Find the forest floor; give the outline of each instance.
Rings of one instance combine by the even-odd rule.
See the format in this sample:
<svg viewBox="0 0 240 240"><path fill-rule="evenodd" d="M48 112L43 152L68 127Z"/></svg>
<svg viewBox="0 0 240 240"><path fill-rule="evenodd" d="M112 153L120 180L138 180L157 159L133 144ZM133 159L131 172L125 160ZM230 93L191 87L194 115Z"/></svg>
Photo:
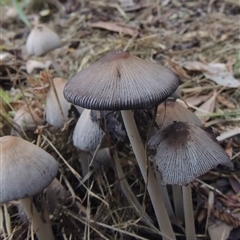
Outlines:
<svg viewBox="0 0 240 240"><path fill-rule="evenodd" d="M230 172L223 169L214 169L195 180L192 184L195 224L198 239L224 240L240 240L240 17L240 5L238 0L203 1L159 0L129 0L115 1L101 0L97 1L79 0L49 0L43 1L35 0L16 2L12 5L6 1L1 2L0 41L0 60L1 64L0 101L1 116L0 136L9 135L14 124L14 117L17 110L24 106L30 105L40 118L44 121L44 110L49 78L59 77L69 79L77 72L94 63L109 51L116 49L121 49L141 58L161 64L175 72L180 77L181 98L201 120L205 127L211 127L220 134L220 143L234 163L235 170ZM51 221L56 239L159 239L160 234L149 196L130 147L125 147L121 154L120 164L123 168L125 177L143 208L139 211L146 212L152 221L143 220L122 191L122 186L115 172L115 167L106 167L96 170L90 169L87 175L82 179L78 152L74 147L71 140L72 132L76 119L72 120L66 129L52 129L44 123L38 126L34 135L26 133L23 138L36 143L55 157L60 162L60 169L57 178L65 188L64 197L60 196L51 215ZM0 218L4 215L4 220L0 222L0 239L31 239L30 229L22 211L16 201L1 205ZM35 23L43 23L60 35L61 43L60 47L41 57L29 56L26 50L26 39ZM172 223L178 239L184 239L184 223L178 219L172 218ZM33 201L39 205L42 194ZM170 199L172 196L169 187Z"/></svg>

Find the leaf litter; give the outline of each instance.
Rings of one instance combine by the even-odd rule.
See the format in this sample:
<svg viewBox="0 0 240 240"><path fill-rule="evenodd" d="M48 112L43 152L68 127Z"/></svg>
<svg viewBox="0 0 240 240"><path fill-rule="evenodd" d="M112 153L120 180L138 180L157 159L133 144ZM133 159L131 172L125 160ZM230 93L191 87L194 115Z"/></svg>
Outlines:
<svg viewBox="0 0 240 240"><path fill-rule="evenodd" d="M240 80L236 79L228 70L226 64L220 63L212 63L206 64L199 62L187 62L183 64L183 67L187 69L187 70L198 71L202 72L205 77L213 81L219 85L222 86L233 88L239 88L240 86Z"/></svg>
<svg viewBox="0 0 240 240"><path fill-rule="evenodd" d="M167 66L180 76L181 81L182 99L201 115L205 125L210 126L220 132L219 140L226 150L230 149L231 155L235 165L235 178L229 173L222 170L214 170L199 178L202 184L194 180L193 187L196 219L201 219L196 226L199 239L215 239L207 233L206 225L209 188L213 192L214 198L212 210L209 214L209 223L224 225L218 230L219 238L238 240L239 227L236 227L237 219L232 216L240 209L239 194L235 191L239 189L240 169L240 147L239 128L240 124L239 57L239 42L238 1L144 1L106 1L65 0L67 1L53 1L25 3L23 11L31 25L37 20L56 30L62 39L62 47L52 53L54 59L61 68L64 78L68 79L79 70L88 66L112 49L124 49L138 56ZM69 201L59 206L61 214L53 214L51 219L58 239L159 239L159 232L156 227L156 220L133 154L128 146L120 150L120 164L124 169L125 177L141 206L136 213L130 196L123 198L120 185L113 168L102 169L98 172L93 172L84 178L84 182L79 185L81 169L78 159L78 154L71 141L71 130L74 125L69 124L64 131L54 129L45 125L37 127L35 138L30 139L54 155L61 164L58 178L62 184L71 194ZM46 96L50 77L59 77L59 73L49 65L38 64L28 74L26 64L29 59L26 54L25 43L30 29L21 22L13 6L4 5L1 26L0 44L1 48L1 80L0 84L1 94L1 117L0 132L1 136L10 134L13 123L14 113L26 103L38 110L43 117ZM27 234L27 221L20 225L17 213L17 206L14 202L0 207L0 216L3 235L23 239ZM178 239L184 239L184 226L179 223ZM44 64L53 60L47 55L39 59L33 59ZM142 211L152 218L153 223L147 222L140 217ZM71 110L70 113L74 123L77 118L77 113ZM218 180L223 180L225 185L218 185ZM230 231L223 229L229 226ZM38 71L43 66L43 72ZM9 17L10 11L14 13ZM6 219L2 218L5 213Z"/></svg>

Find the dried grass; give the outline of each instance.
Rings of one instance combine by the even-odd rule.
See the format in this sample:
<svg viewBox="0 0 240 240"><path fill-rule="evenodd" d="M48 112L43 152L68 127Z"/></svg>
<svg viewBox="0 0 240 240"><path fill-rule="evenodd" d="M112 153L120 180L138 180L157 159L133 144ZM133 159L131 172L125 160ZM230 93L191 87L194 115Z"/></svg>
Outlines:
<svg viewBox="0 0 240 240"><path fill-rule="evenodd" d="M60 2L56 0L52 1L48 0L44 5L42 1L35 1L24 9L27 15L31 19L38 14L38 10L50 9L50 14L46 16L40 16L41 20L57 31L62 40L62 47L52 52L55 60L61 68L63 76L59 76L55 69L50 69L51 76L69 78L78 71L90 65L110 50L117 49L123 49L142 58L160 63L170 68L180 76L183 99L196 99L205 95L211 97L213 91L218 92L212 110L203 116L207 120L206 125L214 127L220 132L224 132L240 126L240 89L224 88L205 78L201 72L187 71L181 65L187 61L200 61L204 63L225 63L233 73L236 60L236 53L239 49L239 16L240 9L238 1L233 0L211 1L142 0L131 7L122 7L117 1L91 1L85 0ZM74 121L63 131L53 131L47 127L39 127L35 138L30 139L49 152L60 162L60 168L58 178L66 189L71 193L70 201L60 205L60 213L51 217L56 238L65 240L76 239L159 239L160 232L154 225L156 221L148 195L133 155L129 149L122 153L120 163L124 170L126 178L142 207L139 211L148 214L153 222L148 222L139 215L131 203L126 200L121 191L120 183L121 179L117 179L114 168L103 169L97 173L92 171L83 179L80 175L81 169L76 149L72 146L71 135ZM8 55L1 58L1 86L8 99L1 102L1 113L0 136L10 134L14 112L21 106L27 104L36 108L43 114L46 92L45 82L48 74L36 71L29 76L25 70L28 57L24 46L29 29L15 17L8 17L3 18L1 25L1 32L0 41L1 49ZM26 239L30 239L30 231L25 218L21 224L17 211L17 203L3 204L0 208L0 234L5 239ZM236 178L240 186L240 139L238 135L224 141L223 146L229 151L236 166ZM209 186L218 187L218 182L222 180L229 184L228 179L233 177L228 174L222 176L220 172L217 179L211 172L202 178L209 183L205 188L210 190ZM207 192L197 193L201 185L194 184L195 194L203 198L202 206L197 211L198 217L201 209L206 208L207 200ZM198 239L206 239L204 221L199 219L197 226ZM179 239L184 239L181 224L173 221ZM103 22L110 22L112 29L105 25L106 30L90 27L97 22L101 22L101 27L105 28ZM215 218L224 220L224 216L219 214L214 210ZM34 58L42 61L48 60L47 55L42 58ZM229 194L240 197L231 189ZM225 204L223 208L235 209ZM71 8L73 13L64 13ZM196 109L201 105L192 106ZM10 104L10 109L6 102Z"/></svg>

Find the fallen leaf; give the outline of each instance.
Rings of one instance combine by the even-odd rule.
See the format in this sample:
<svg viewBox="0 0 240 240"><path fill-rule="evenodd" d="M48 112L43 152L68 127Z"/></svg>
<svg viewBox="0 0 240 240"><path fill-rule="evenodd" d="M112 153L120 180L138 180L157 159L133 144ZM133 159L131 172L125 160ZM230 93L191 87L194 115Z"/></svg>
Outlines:
<svg viewBox="0 0 240 240"><path fill-rule="evenodd" d="M217 138L218 141L222 141L226 139L234 136L240 134L240 127L237 127L237 128L229 130L220 134Z"/></svg>
<svg viewBox="0 0 240 240"><path fill-rule="evenodd" d="M201 118L201 115L204 115L213 113L214 111L215 106L216 98L218 94L218 92L214 92L212 96L213 97L211 97L199 107L198 108L194 113L200 118L202 123L204 123L211 117L207 116L202 116Z"/></svg>
<svg viewBox="0 0 240 240"><path fill-rule="evenodd" d="M184 100L190 107L193 106L197 106L208 99L209 97L209 95L202 95L198 96L194 96L186 98Z"/></svg>
<svg viewBox="0 0 240 240"><path fill-rule="evenodd" d="M180 65L176 63L171 60L170 61L169 59L168 64L172 71L173 70L178 76L182 77L187 78L189 78L189 77L184 69Z"/></svg>
<svg viewBox="0 0 240 240"><path fill-rule="evenodd" d="M134 0L120 0L121 7L131 7L135 5L135 4Z"/></svg>
<svg viewBox="0 0 240 240"><path fill-rule="evenodd" d="M235 192L236 194L240 194L240 182L237 181L237 180L233 178L229 178L229 183L230 181L231 186Z"/></svg>
<svg viewBox="0 0 240 240"><path fill-rule="evenodd" d="M225 223L224 223L221 221L217 220L215 223L211 224L208 228L208 230L210 237L211 240L227 240L231 230L233 229L233 226L230 226Z"/></svg>
<svg viewBox="0 0 240 240"><path fill-rule="evenodd" d="M235 105L224 97L220 95L217 97L217 99L220 103L224 105L230 109L235 109L236 108Z"/></svg>
<svg viewBox="0 0 240 240"><path fill-rule="evenodd" d="M205 77L213 81L218 84L218 85L227 87L236 88L240 87L240 82L238 79L234 78L232 74L228 71L226 64L218 63L212 63L206 64L199 62L196 61L192 62L185 62L182 66L188 70L199 71L203 73Z"/></svg>
<svg viewBox="0 0 240 240"><path fill-rule="evenodd" d="M111 31L120 33L132 36L134 37L138 35L139 33L137 29L137 28L129 26L125 24L120 23L108 22L98 21L100 22L93 23L92 22L91 27L93 27L105 29Z"/></svg>

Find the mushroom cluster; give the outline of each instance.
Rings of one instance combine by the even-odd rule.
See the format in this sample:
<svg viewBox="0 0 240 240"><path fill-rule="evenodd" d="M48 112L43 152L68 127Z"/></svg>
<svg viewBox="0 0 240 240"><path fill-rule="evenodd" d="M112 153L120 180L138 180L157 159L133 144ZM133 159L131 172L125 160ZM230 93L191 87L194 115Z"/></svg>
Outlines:
<svg viewBox="0 0 240 240"><path fill-rule="evenodd" d="M110 111L121 111L122 118L132 147L150 196L160 228L163 234L163 239L176 239L170 221L165 205L166 201L160 193L159 187L151 165L149 166L146 152L145 143L140 136L134 117L134 110L142 109L147 110L155 108L159 105L156 121L159 127L158 131L149 141L149 148L155 149L155 164L157 169L161 174L162 180L162 184L177 184L182 186L188 184L196 178L221 164L226 166L232 169L233 166L229 158L213 136L201 128L201 124L198 118L190 111L185 107L176 102L176 99L180 94L178 77L170 70L162 66L131 55L127 52L115 50L110 52L92 65L74 75L67 83L64 89L64 95L67 101L78 106L88 109ZM188 240L196 239L192 210L188 207L185 213L185 221L189 216L190 222L186 221L186 234ZM189 186L185 195L185 208L192 201L190 193L191 189ZM167 99L171 94L174 99Z"/></svg>
<svg viewBox="0 0 240 240"><path fill-rule="evenodd" d="M146 152L141 138L138 131L133 115L133 110L138 109L148 109L153 107L165 100L177 89L179 82L177 76L170 70L156 64L131 55L127 52L115 50L109 53L91 66L78 73L69 80L64 89L64 95L67 100L72 103L88 109L116 111L121 111L122 116L125 127L134 152L144 179L147 184L149 193L157 216L160 227L164 234L174 239L175 237L162 197L158 190L158 186L151 168L146 172L147 161Z"/></svg>

